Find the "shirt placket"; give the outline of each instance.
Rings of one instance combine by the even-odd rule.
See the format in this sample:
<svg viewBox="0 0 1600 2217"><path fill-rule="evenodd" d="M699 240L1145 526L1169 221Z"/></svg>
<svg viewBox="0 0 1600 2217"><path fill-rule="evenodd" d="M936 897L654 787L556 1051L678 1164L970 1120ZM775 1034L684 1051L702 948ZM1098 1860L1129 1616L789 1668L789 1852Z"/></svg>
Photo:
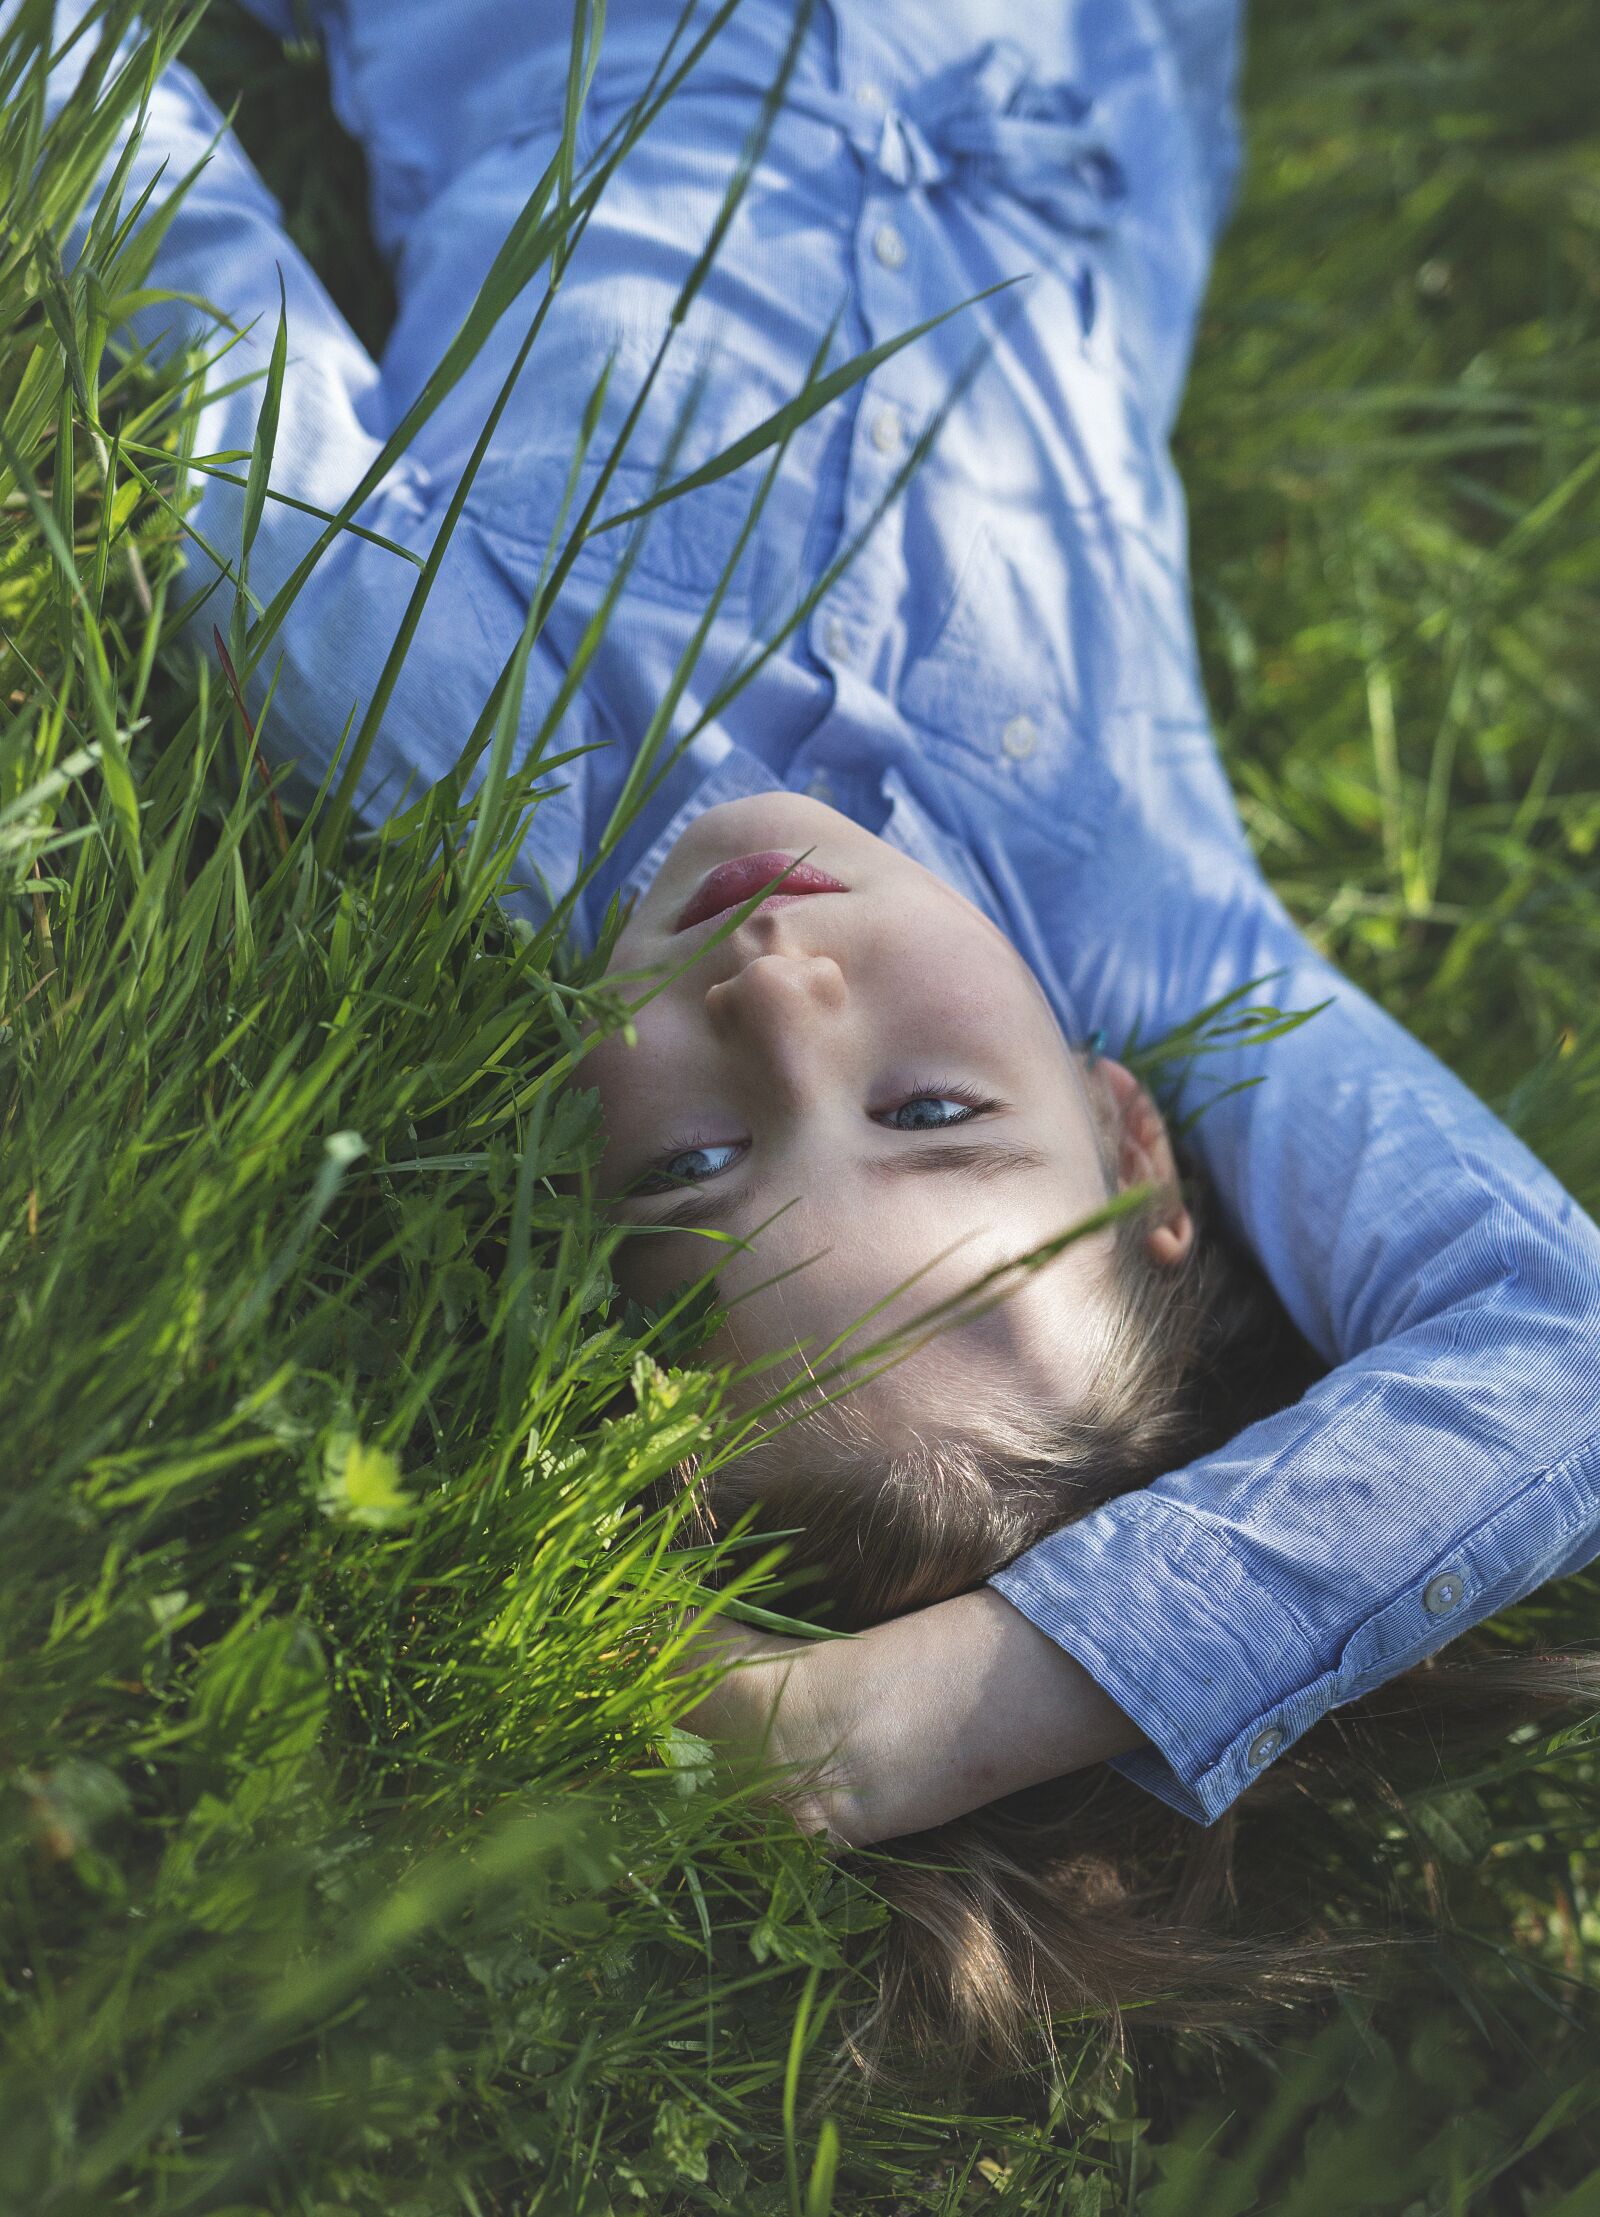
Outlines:
<svg viewBox="0 0 1600 2217"><path fill-rule="evenodd" d="M806 643L834 682L838 712L874 722L885 697L891 695L904 644L901 607L905 566L898 523L892 512L870 536L810 618ZM917 188L898 184L867 154L861 154L862 190L850 245L858 344L868 348L927 317L928 215ZM853 389L837 555L865 533L893 484L926 415L918 358L926 344L897 355ZM899 87L858 18L837 21L838 97L841 115L858 147L868 145L890 115ZM817 797L830 798L835 781L819 772Z"/></svg>

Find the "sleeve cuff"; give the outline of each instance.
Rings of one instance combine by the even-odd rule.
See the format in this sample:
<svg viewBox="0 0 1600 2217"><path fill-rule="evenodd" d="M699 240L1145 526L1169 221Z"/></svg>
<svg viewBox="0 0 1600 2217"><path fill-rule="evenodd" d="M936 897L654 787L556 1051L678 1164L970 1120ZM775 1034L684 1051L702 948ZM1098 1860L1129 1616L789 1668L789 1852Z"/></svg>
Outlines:
<svg viewBox="0 0 1600 2217"><path fill-rule="evenodd" d="M1212 1823L1328 1706L1324 1664L1305 1631L1209 1532L1156 1494L1128 1495L1041 1541L986 1582L1080 1664L1141 1731L1149 1745L1115 1761L1112 1768L1196 1822ZM1287 1683L1300 1689L1285 1701L1272 1692Z"/></svg>

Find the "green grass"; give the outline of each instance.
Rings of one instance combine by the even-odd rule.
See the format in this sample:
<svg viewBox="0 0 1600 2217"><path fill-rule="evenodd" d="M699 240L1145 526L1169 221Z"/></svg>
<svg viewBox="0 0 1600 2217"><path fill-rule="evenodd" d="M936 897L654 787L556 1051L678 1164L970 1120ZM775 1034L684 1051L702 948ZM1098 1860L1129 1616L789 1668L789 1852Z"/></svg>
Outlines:
<svg viewBox="0 0 1600 2217"><path fill-rule="evenodd" d="M1526 1744L1376 1820L1352 1804L1272 1818L1327 1917L1403 1933L1384 1988L1216 2057L1166 2045L1131 2075L1078 2073L973 2114L886 2093L863 2102L829 2062L839 2016L871 1986L871 1858L841 1870L676 1737L662 1644L708 1570L636 1497L692 1443L727 1441L713 1384L692 1369L698 1311L653 1323L620 1310L594 1218L558 1181L593 1157L593 1119L558 1086L593 977L498 918L496 846L515 797L444 867L475 815L440 794L381 843L318 855L314 825L278 824L234 706L168 651L184 592L168 462L133 480L121 440L176 451L187 414L182 382L98 355L97 295L53 273L87 121L34 178L10 113L0 173L0 1375L5 1379L0 1543L0 2212L204 2212L949 2212L1569 2217L1600 2210L1600 2074L1595 2069L1600 1767L1586 1743ZM1318 941L1515 1120L1589 1208L1600 1206L1600 759L1593 734L1600 683L1600 153L1590 84L1600 8L1572 0L1402 0L1321 10L1264 0L1253 23L1248 190L1223 254L1181 432L1203 644L1219 725L1262 859ZM360 163L327 122L319 78L219 4L189 45L362 335L380 341L390 301L354 214ZM1547 1590L1504 1621L1505 1638L1592 1639L1593 1576ZM92 257L112 302L140 281L109 235Z"/></svg>

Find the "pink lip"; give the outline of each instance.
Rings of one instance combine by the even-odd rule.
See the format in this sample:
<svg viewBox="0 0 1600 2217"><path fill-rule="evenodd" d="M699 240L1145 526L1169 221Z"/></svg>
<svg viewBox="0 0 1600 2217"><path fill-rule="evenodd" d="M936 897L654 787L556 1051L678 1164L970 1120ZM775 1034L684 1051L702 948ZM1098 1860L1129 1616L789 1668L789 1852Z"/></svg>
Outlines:
<svg viewBox="0 0 1600 2217"><path fill-rule="evenodd" d="M783 885L760 906L772 906L792 898L821 893L840 893L850 890L840 880L808 863L796 862L792 854L766 850L729 860L710 871L699 883L672 927L678 933L749 901L781 876Z"/></svg>

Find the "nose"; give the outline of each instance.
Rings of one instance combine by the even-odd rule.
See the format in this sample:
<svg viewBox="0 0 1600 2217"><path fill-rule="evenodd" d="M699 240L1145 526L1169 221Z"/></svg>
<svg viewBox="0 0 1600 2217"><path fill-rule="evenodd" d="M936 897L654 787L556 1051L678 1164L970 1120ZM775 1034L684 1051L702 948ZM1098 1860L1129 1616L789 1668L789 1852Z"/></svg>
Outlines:
<svg viewBox="0 0 1600 2217"><path fill-rule="evenodd" d="M767 953L747 961L732 976L706 990L705 1004L712 1031L720 1043L753 1065L765 1083L789 1097L802 1092L822 1074L821 1052L836 1028L848 996L840 965L827 955Z"/></svg>

